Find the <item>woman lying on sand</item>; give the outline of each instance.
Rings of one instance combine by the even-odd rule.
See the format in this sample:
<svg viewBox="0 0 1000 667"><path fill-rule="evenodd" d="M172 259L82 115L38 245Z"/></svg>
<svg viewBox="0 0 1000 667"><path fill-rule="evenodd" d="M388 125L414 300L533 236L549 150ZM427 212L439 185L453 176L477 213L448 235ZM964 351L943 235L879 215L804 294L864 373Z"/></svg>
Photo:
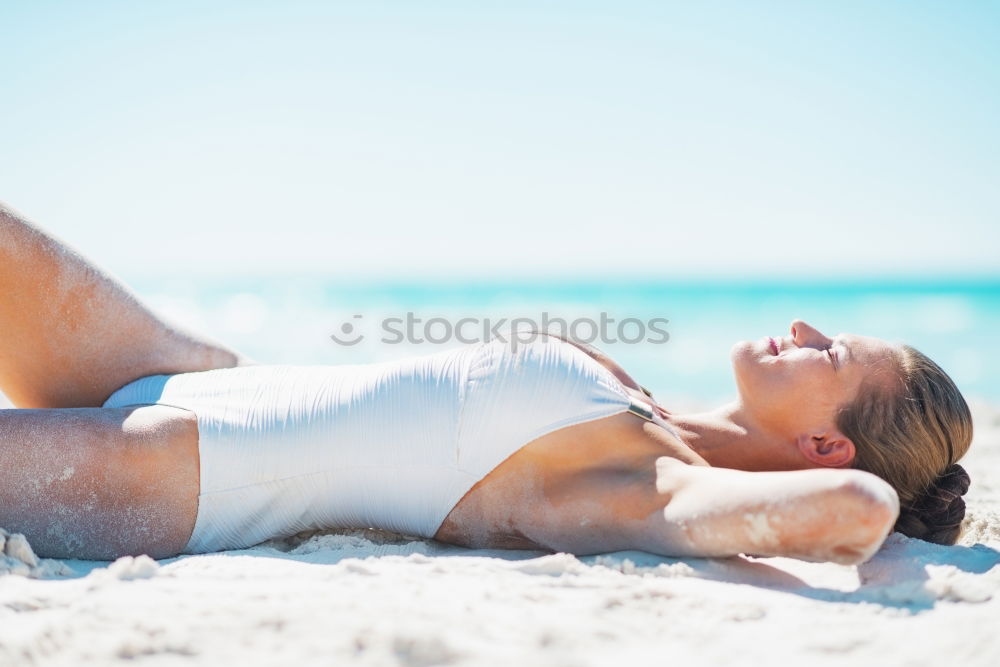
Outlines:
<svg viewBox="0 0 1000 667"><path fill-rule="evenodd" d="M935 363L910 347L847 333L830 338L803 322L794 320L787 336L736 343L731 354L739 400L704 414L673 414L658 406L619 365L592 349L546 334L516 346L496 341L389 363L347 366L259 366L218 343L178 330L151 313L126 288L13 211L0 207L0 388L19 408L0 412L0 525L25 534L41 556L101 559L145 552L155 557L237 548L312 528L375 527L472 547L537 548L581 554L636 549L669 556L728 556L743 553L855 564L871 557L891 531L949 545L958 538L969 477L957 463L969 447L973 428L969 409L953 382Z"/></svg>

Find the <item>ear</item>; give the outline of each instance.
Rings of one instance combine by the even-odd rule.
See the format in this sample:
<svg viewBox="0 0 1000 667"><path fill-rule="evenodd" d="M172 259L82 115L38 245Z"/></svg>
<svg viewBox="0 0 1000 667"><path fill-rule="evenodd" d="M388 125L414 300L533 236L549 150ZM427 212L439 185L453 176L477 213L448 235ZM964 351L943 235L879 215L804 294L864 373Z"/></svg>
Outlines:
<svg viewBox="0 0 1000 667"><path fill-rule="evenodd" d="M826 467L848 467L855 458L856 451L854 443L846 436L834 428L829 430L804 433L797 437L796 443L801 454L809 461L819 466Z"/></svg>

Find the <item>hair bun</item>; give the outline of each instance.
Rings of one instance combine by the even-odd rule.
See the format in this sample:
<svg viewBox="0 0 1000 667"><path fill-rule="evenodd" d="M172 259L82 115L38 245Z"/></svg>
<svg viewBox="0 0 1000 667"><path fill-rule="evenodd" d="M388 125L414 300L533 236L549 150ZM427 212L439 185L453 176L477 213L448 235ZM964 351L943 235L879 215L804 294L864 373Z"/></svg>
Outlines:
<svg viewBox="0 0 1000 667"><path fill-rule="evenodd" d="M934 491L939 494L944 495L950 494L949 502L955 498L960 499L969 489L971 482L970 477L963 467L957 463L953 463L940 474L936 479L933 485Z"/></svg>
<svg viewBox="0 0 1000 667"><path fill-rule="evenodd" d="M971 481L970 477L963 467L956 463L947 467L924 492L910 508L904 508L897 523L896 530L909 536L940 544L954 544L958 537L965 514L966 506L962 496L968 491Z"/></svg>

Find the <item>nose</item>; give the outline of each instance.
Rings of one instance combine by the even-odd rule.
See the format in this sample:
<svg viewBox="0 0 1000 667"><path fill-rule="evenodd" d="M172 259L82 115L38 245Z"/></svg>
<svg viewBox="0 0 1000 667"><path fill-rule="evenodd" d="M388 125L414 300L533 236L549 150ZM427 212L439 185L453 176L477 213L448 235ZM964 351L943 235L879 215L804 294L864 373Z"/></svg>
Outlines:
<svg viewBox="0 0 1000 667"><path fill-rule="evenodd" d="M794 344L800 347L806 346L823 347L829 347L833 341L817 329L802 320L796 319L791 323L790 330Z"/></svg>

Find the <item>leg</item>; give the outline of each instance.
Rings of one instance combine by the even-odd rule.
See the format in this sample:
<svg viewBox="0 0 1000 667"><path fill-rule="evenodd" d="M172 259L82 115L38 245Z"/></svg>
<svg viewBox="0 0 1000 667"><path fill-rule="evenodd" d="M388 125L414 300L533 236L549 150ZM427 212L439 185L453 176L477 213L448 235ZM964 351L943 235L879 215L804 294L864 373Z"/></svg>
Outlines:
<svg viewBox="0 0 1000 667"><path fill-rule="evenodd" d="M147 309L130 290L74 251L0 203L0 352L0 388L18 407L99 407L114 390L133 380L146 375L183 372L235 366L244 361L238 354L212 341L172 327Z"/></svg>
<svg viewBox="0 0 1000 667"><path fill-rule="evenodd" d="M193 413L164 405L108 409L96 408L20 410L5 410L0 425L0 526L25 534L39 556L101 560L145 553L157 558L175 555L187 544L196 519L199 487L198 432Z"/></svg>

